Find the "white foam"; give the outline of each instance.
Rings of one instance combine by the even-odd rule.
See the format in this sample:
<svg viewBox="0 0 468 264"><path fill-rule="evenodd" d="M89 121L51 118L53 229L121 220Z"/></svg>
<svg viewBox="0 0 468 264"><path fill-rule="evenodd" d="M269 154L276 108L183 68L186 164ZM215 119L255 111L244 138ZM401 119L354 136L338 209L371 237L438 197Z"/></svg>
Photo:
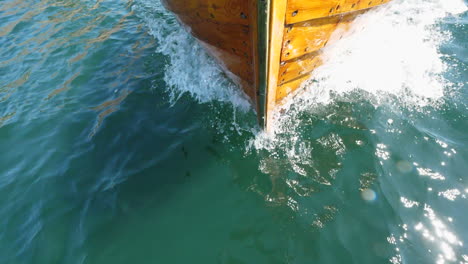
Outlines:
<svg viewBox="0 0 468 264"><path fill-rule="evenodd" d="M286 115L282 114L273 127L274 133L268 135L258 135L252 145L257 149L273 149L277 144L300 145L293 143L279 143L275 133L285 133L290 135L287 141L299 140L299 135L294 136L294 128L299 125L295 120L298 112L321 112L324 105L328 105L340 100L353 100L345 96L356 91L376 106L386 102L388 98L395 98L404 106L418 107L437 104L438 100L443 98L452 84L445 79L443 75L447 69L443 56L439 51L439 47L450 38L450 33L441 31L436 24L448 15L464 12L468 8L462 0L395 0L381 8L370 12L357 19L355 27L361 30L326 48L327 62L316 70L311 81L305 84L305 88L300 97L287 98L284 107L289 108ZM164 78L174 103L182 94L188 93L202 103L216 101L231 103L238 108L245 110L251 109L250 103L244 94L228 80L216 63L180 25L173 14L164 9L158 0L138 0L133 7L135 13L143 19L158 43L157 51L167 56L170 61L166 66Z"/></svg>
<svg viewBox="0 0 468 264"><path fill-rule="evenodd" d="M409 100L424 104L423 98L439 98L443 96L444 88L447 83L441 76L447 68L438 49L442 43L450 38L450 33L442 32L435 26L440 19L452 12L462 12L467 8L460 0L396 0L387 6L363 16L356 21L355 27L362 28L362 31L330 47L326 54L329 54L329 62L316 73L315 78L323 81L319 82L320 86L340 92L345 92L357 88L376 94L383 92L403 96L407 95Z"/></svg>
<svg viewBox="0 0 468 264"><path fill-rule="evenodd" d="M288 98L284 108L289 108L293 103L295 108L300 110L309 109L320 104L329 104L351 92L359 91L376 105L386 102L389 96L396 97L402 105L412 107L420 107L437 104L437 100L441 99L453 85L444 78L447 67L439 50L440 46L452 36L447 32L442 31L436 26L440 20L448 15L464 12L468 8L462 0L395 0L389 4L363 15L356 20L353 27L358 31L325 49L326 63L314 72L311 80L303 85L305 89L301 93L301 101L299 106L297 98Z"/></svg>
<svg viewBox="0 0 468 264"><path fill-rule="evenodd" d="M250 110L250 104L246 96L225 76L220 68L217 64L185 29L178 22L173 14L166 10L159 0L137 0L133 8L136 14L144 20L149 29L149 33L157 40L158 45L156 51L168 57L169 61L166 65L164 73L164 80L170 93L173 104L183 94L187 93L202 103L217 101L231 103L238 109L246 111Z"/></svg>
<svg viewBox="0 0 468 264"><path fill-rule="evenodd" d="M451 38L450 33L442 31L438 24L444 17L466 11L467 7L462 0L394 0L389 4L359 17L354 26L357 32L326 48L326 63L315 71L311 80L304 85L304 89L298 95L288 97L283 107L286 111L276 113L271 132L258 134L250 146L257 150L266 150L276 156L278 152L293 153L293 157L286 157L292 168L308 167L315 162L313 157L314 149L307 150L308 156L299 151L303 141L309 141L303 130L302 117L305 112L329 120L335 118L336 113L329 109L338 101L366 101L377 107L389 103L398 108L405 107L410 109L421 110L428 106L436 108L455 86L443 77L448 68L439 47ZM338 122L353 127L359 127L359 122L350 115Z"/></svg>

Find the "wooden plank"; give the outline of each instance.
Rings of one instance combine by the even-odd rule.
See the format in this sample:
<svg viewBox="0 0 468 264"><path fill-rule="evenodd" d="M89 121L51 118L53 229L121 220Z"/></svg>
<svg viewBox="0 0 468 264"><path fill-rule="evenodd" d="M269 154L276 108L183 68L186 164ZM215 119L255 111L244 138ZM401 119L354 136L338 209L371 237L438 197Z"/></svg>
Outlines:
<svg viewBox="0 0 468 264"><path fill-rule="evenodd" d="M285 61L297 58L306 54L318 51L325 46L332 44L338 40L348 31L356 17L365 12L366 11L359 11L357 12L349 13L345 15L339 15L306 21L291 25L285 27L282 53L281 56L281 61ZM342 34L331 39L333 35L338 32L342 32Z"/></svg>
<svg viewBox="0 0 468 264"><path fill-rule="evenodd" d="M255 50L254 53L254 73L256 69L258 71L255 73L257 84L255 85L257 101L255 101L257 105L257 117L261 128L265 127L266 121L267 80L268 68L267 60L268 54L269 25L270 5L269 1L252 1L256 7L251 9L251 13L255 11L257 14L256 21L252 21L253 29L256 33L253 38L254 42L253 46Z"/></svg>
<svg viewBox="0 0 468 264"><path fill-rule="evenodd" d="M370 7L374 7L390 1L390 0L367 1L353 0L331 0L327 1L319 0L288 0L288 4L286 16L286 25L284 31L278 85L276 89L276 104L280 104L284 97L298 89L304 81L310 78L314 70L323 63L323 48L338 41L347 34L353 34L350 31L353 21L360 15L368 11ZM291 10L299 10L296 14L292 15Z"/></svg>
<svg viewBox="0 0 468 264"><path fill-rule="evenodd" d="M259 59L258 36L258 11L257 13L258 6L257 1L249 1L249 18L248 16L250 26L249 37L251 41L250 49L251 49L250 53L252 57L250 58L251 63L252 85L245 87L244 88L251 99L256 108L258 114L259 112L259 108L257 94L258 94L257 90L259 86ZM257 117L260 119L260 116Z"/></svg>
<svg viewBox="0 0 468 264"><path fill-rule="evenodd" d="M269 39L268 62L267 94L266 111L266 129L267 131L271 130L272 120L272 116L268 113L272 113L276 104L276 91L278 80L280 61L285 21L285 13L287 5L287 0L271 0L270 5L270 20Z"/></svg>
<svg viewBox="0 0 468 264"><path fill-rule="evenodd" d="M255 58L257 49L255 46L257 14L255 0L163 0L163 4L170 10L176 14L178 19L194 37L196 37L209 53L212 56L218 61L222 68L231 79L244 89L244 90L255 103L256 95L257 77L258 73L256 69L258 62Z"/></svg>
<svg viewBox="0 0 468 264"><path fill-rule="evenodd" d="M292 24L313 19L321 18L356 11L373 7L389 2L391 0L289 0L286 12L286 24Z"/></svg>
<svg viewBox="0 0 468 264"><path fill-rule="evenodd" d="M232 24L219 25L207 22L197 23L191 24L191 34L198 39L231 53L232 53L241 57L245 57L247 61L251 61L253 56L252 51L252 44L250 43L250 30L248 26Z"/></svg>
<svg viewBox="0 0 468 264"><path fill-rule="evenodd" d="M248 18L250 13L249 4L250 1L240 0L164 0L162 1L166 8L177 14L182 21L191 22L194 21L186 21L187 18L192 18L192 20L206 21L210 21L214 23L225 24L230 24L251 25Z"/></svg>
<svg viewBox="0 0 468 264"><path fill-rule="evenodd" d="M205 0L162 0L166 7L175 13L178 18L220 64L229 77L235 81L256 104L260 122L265 121L265 129L270 130L272 122L271 113L284 97L298 89L304 81L308 79L315 68L322 64L321 52L324 47L340 39L342 34L348 30L350 24L358 15L372 7L385 3L391 0ZM264 112L265 119L261 119Z"/></svg>
<svg viewBox="0 0 468 264"><path fill-rule="evenodd" d="M323 60L322 60L320 52L313 52L315 53L308 54L300 58L294 60L281 63L280 67L279 80L279 85L283 84L297 78L302 75L307 74L311 72L318 67L323 64Z"/></svg>
<svg viewBox="0 0 468 264"><path fill-rule="evenodd" d="M233 74L242 79L246 82L252 84L254 83L253 77L253 69L252 65L248 65L245 60L245 59L237 55L228 52L215 46L213 46L207 43L201 42L205 49L209 52L211 56L215 58L223 69L224 70ZM239 84L235 79L234 81Z"/></svg>
<svg viewBox="0 0 468 264"><path fill-rule="evenodd" d="M295 91L301 87L302 83L310 78L312 76L309 74L305 74L291 81L278 86L276 90L277 90L276 96L275 100L277 101L276 104L279 105L281 104L283 99L287 96Z"/></svg>

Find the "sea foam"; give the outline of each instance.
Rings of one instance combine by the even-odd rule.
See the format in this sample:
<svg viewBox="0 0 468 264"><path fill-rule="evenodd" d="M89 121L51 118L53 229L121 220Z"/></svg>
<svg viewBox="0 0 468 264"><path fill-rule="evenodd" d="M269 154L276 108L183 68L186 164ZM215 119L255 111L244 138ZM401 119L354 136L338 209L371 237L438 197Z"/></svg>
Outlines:
<svg viewBox="0 0 468 264"><path fill-rule="evenodd" d="M448 67L444 61L444 56L439 50L440 46L451 38L450 33L442 30L438 27L438 22L445 17L467 11L467 7L462 0L395 0L389 4L363 15L356 20L351 31L357 31L323 50L326 63L313 72L311 79L303 84L303 88L299 91L301 99L299 105L294 95L287 99L282 107L287 109L294 105L295 109L303 110L314 107L320 104L329 104L337 100L343 100L343 95L358 91L369 98L375 106L387 101L389 96L397 97L402 106L418 108L429 105L436 105L441 98L457 85L445 79L444 74ZM284 116L276 119L279 127ZM273 126L274 131L278 126Z"/></svg>

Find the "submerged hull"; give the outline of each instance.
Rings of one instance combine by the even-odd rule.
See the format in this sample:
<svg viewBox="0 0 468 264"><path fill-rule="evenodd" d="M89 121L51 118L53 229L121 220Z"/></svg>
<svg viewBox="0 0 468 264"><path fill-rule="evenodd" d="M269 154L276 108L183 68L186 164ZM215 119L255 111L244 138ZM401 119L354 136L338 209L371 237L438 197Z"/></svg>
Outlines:
<svg viewBox="0 0 468 264"><path fill-rule="evenodd" d="M341 38L341 34L332 34L338 32L346 32L354 19L359 15L374 7L384 4L390 0L239 0L162 0L166 7L177 15L181 22L191 34L197 38L200 42L218 62L232 80L240 86L256 106L260 124L266 127L271 123L271 114L274 108L288 95L298 89L301 85L322 62L321 55L324 47L333 43Z"/></svg>

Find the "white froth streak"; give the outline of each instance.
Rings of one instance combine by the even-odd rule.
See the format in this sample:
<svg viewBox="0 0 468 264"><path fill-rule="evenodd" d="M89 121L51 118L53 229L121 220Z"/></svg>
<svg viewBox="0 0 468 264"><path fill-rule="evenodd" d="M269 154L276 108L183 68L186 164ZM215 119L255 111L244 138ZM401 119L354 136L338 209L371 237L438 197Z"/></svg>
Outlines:
<svg viewBox="0 0 468 264"><path fill-rule="evenodd" d="M406 104L419 105L426 105L442 97L447 83L442 74L447 69L437 48L450 37L448 33L439 31L434 25L446 15L464 12L468 8L462 0L395 0L382 8L369 12L356 20L355 27L359 29L357 33L343 39L326 49L326 63L315 71L313 77L314 82L304 83L305 88L301 96L303 105L298 105L296 99L292 97L286 99L285 108L294 103L296 108L309 108L313 105L333 103L334 98L330 94L345 94L357 89L363 90L377 97L395 95ZM229 81L215 62L177 22L175 16L166 10L158 0L139 0L133 7L138 15L144 19L152 34L158 42L157 51L169 57L170 62L166 66L164 79L169 88L173 103L184 93L188 93L202 103L213 101L228 102L241 109L247 110L251 107L245 95ZM274 124L273 131L279 128Z"/></svg>
<svg viewBox="0 0 468 264"><path fill-rule="evenodd" d="M396 97L399 106L419 109L425 106L436 106L444 95L449 93L453 85L443 77L447 67L439 50L440 46L450 38L450 33L440 31L436 24L446 16L463 12L468 9L462 0L395 0L358 18L354 26L358 29L356 33L346 37L327 48L325 53L327 56L325 64L317 69L309 81L303 84L304 89L299 89L298 96L288 96L282 108L287 109L282 113L276 112L271 131L259 133L250 143L249 149L268 150L274 156L278 148L287 153L297 153L293 151L302 139L299 135L300 123L296 119L300 112L321 113L326 106L340 100L367 100L376 107ZM287 157L292 167L297 164L306 164L310 162L311 157L307 155L295 155L295 157ZM349 97L345 95L356 91L361 94L362 98Z"/></svg>
<svg viewBox="0 0 468 264"><path fill-rule="evenodd" d="M240 110L247 111L251 108L249 101L242 91L238 88L225 76L217 63L206 52L197 42L178 22L173 14L165 9L159 0L138 0L133 7L135 13L143 19L149 28L149 32L157 41L158 45L156 51L164 55L170 60L166 63L164 73L164 80L171 97L172 104L176 102L180 96L187 93L201 103L205 103L215 101L230 103Z"/></svg>
<svg viewBox="0 0 468 264"><path fill-rule="evenodd" d="M389 4L369 12L356 19L353 25L357 32L331 45L324 50L325 64L314 71L311 79L303 84L304 89L300 91L301 103L293 96L287 98L283 108L288 108L293 105L300 110L310 109L320 104L330 104L339 96L353 91L360 90L372 95L376 104L389 96L395 96L405 105L417 107L426 106L435 102L443 97L451 85L443 76L447 69L447 65L443 62L443 56L439 51L439 47L451 37L449 32L443 32L437 27L437 23L444 17L466 11L467 7L462 0L395 0ZM274 133L281 129L281 119L291 118L287 116L278 119L272 129Z"/></svg>

